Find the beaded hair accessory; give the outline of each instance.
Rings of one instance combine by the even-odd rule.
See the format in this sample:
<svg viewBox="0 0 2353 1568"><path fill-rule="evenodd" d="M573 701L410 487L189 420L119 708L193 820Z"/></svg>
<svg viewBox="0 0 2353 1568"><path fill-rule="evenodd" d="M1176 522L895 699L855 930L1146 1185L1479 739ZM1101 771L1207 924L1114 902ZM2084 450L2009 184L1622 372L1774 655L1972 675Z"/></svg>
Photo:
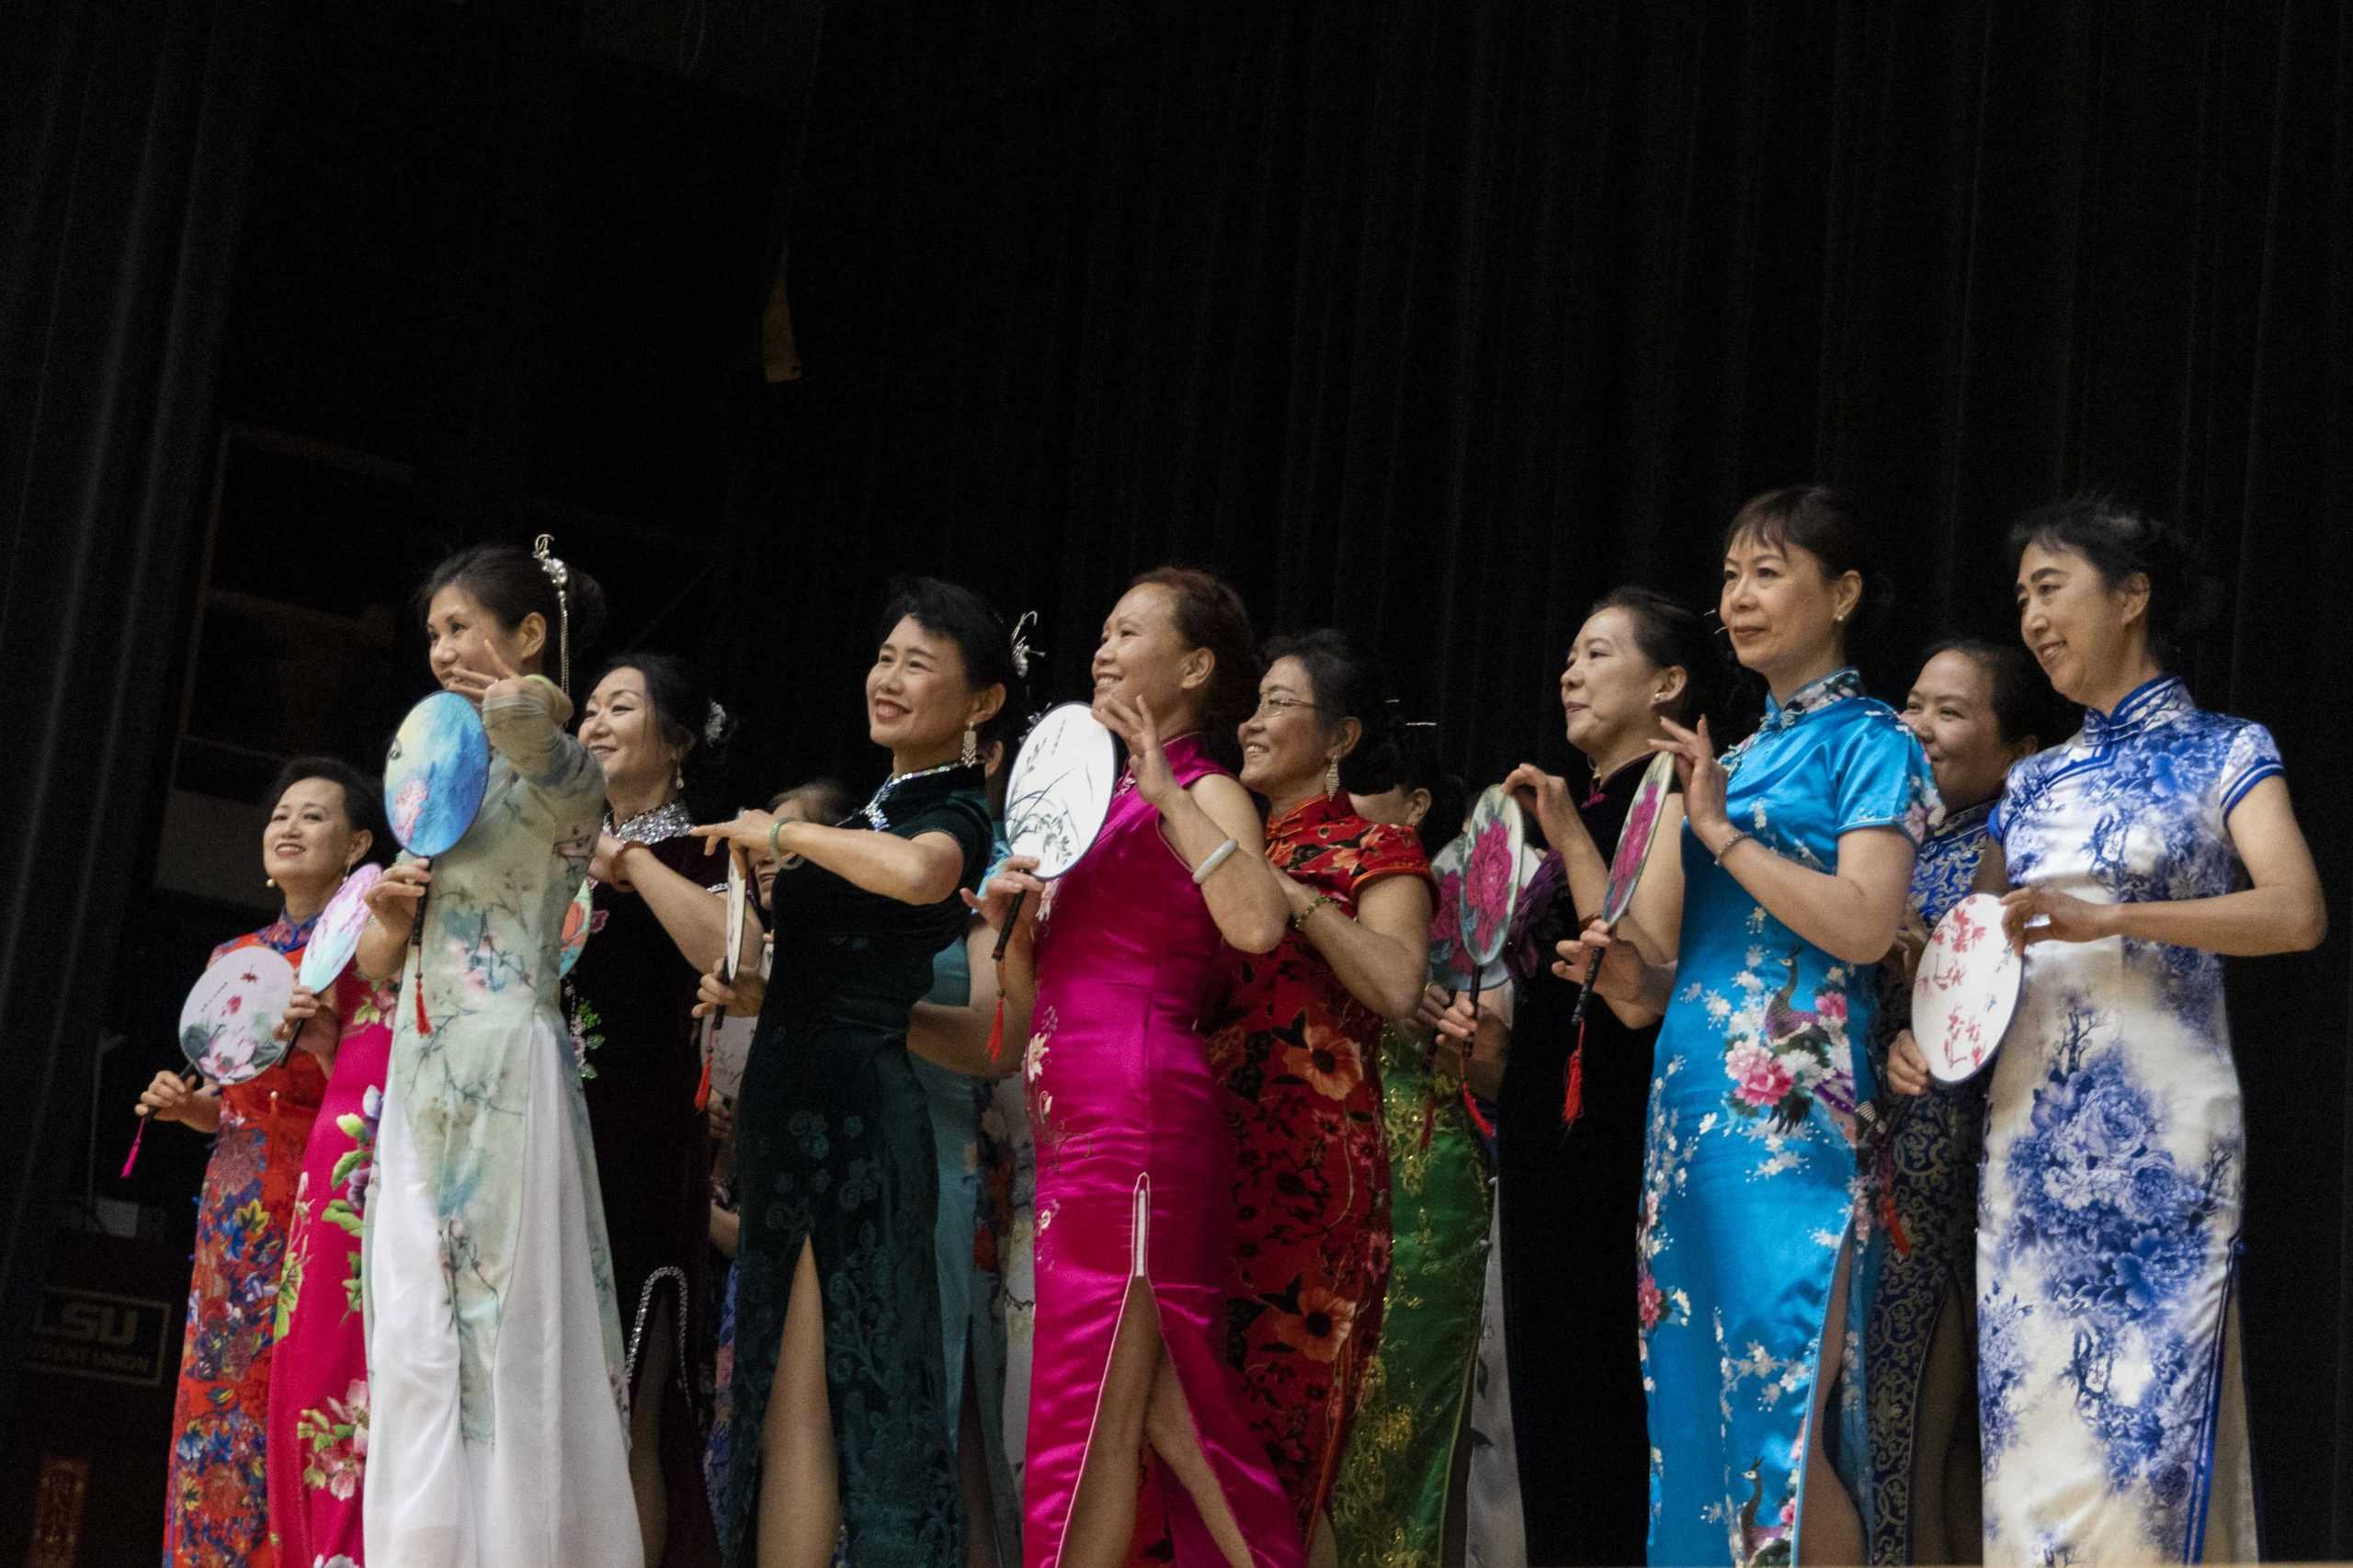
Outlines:
<svg viewBox="0 0 2353 1568"><path fill-rule="evenodd" d="M536 537L532 554L557 588L559 606L559 686L569 696L568 566L551 553L551 534L543 533Z"/></svg>

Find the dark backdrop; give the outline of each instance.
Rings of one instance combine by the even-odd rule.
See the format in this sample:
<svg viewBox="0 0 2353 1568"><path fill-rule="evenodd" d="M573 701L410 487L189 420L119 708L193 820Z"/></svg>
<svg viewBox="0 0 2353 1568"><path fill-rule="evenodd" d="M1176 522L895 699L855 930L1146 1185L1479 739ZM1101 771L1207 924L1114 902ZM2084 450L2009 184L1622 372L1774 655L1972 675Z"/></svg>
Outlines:
<svg viewBox="0 0 2353 1568"><path fill-rule="evenodd" d="M13 253L6 348L5 502L17 515L1 641L8 733L28 749L1 812L0 1031L41 1088L5 1110L12 1170L36 1196L71 1160L51 1123L87 1071L58 1004L110 974L125 902L145 877L135 765L169 707L144 624L172 621L193 580L182 543L224 414L262 404L274 423L421 466L407 506L420 539L517 531L534 496L567 496L667 531L577 555L609 579L632 582L651 562L682 581L623 618L623 631L702 653L745 716L737 792L750 795L821 767L873 776L857 728L858 676L882 579L893 569L959 575L1024 609L1052 653L1044 696L1077 690L1094 626L1128 574L1171 556L1232 575L1267 627L1336 620L1391 653L1399 697L1492 778L1524 755L1558 761L1559 652L1595 595L1626 579L1706 597L1722 520L1746 493L1805 477L1838 481L1877 518L1896 562L1903 614L1866 663L1892 693L1919 644L1949 628L2008 634L2001 527L2054 493L2099 484L2180 519L2234 588L2225 625L2189 661L2202 699L2269 723L2285 748L2337 933L2322 953L2234 966L2234 1012L2252 1138L2245 1313L2271 1548L2290 1556L2353 1555L2353 1274L2348 1274L2347 792L2326 761L2353 496L2353 28L2334 6L803 3L776 103L715 109L687 52L678 106L616 126L610 68L582 62L563 7L481 4L432 17L472 73L416 70L382 86L373 34L347 18L281 19L266 108L377 80L382 147L417 120L448 127L451 94L507 117L468 121L470 158L382 156L358 187L301 114L258 110L247 75L165 61L188 101L245 105L272 172L239 222L236 156L211 166L203 125L151 115L116 136L161 153L153 188L63 169L54 130L7 143L55 199L10 233L57 265L38 291L17 284ZM381 290L427 301L415 332L316 302L348 295L378 232L349 217L256 295L249 244L225 352L138 329L167 304L193 331L213 315L215 250L163 244L179 225L233 243L273 233L281 258L332 194L453 227L465 262ZM804 381L758 381L755 323L780 228ZM21 1304L39 1210L8 1209L6 1284ZM169 8L198 30L253 9L228 0ZM115 387L148 445L91 403L86 383ZM708 312L738 312L739 335L709 333Z"/></svg>
<svg viewBox="0 0 2353 1568"><path fill-rule="evenodd" d="M774 735L839 744L867 649L829 607L870 602L881 572L905 563L962 576L1042 617L1061 692L1077 692L1095 626L1129 573L1172 556L1227 572L1267 626L1338 620L1388 650L1405 705L1438 720L1472 777L1563 752L1551 682L1586 605L1613 582L1639 579L1707 601L1721 525L1746 494L1816 475L1852 488L1892 547L1902 611L1866 665L1881 694L1900 693L1918 647L1947 629L2014 636L2001 534L2020 509L2081 485L2113 488L2187 524L2234 590L2225 625L2188 662L2200 699L2273 725L2329 887L2336 935L2317 955L2235 964L2232 1001L2251 1126L2245 1316L2270 1548L2294 1557L2353 1555L2353 1312L2347 1312L2347 810L2336 703L2353 465L2353 23L2329 5L1204 5L1177 21L1116 10L1082 39L1044 11L968 40L954 62L911 45L935 19L915 6L832 7L794 204L790 288L807 377L739 532L745 600L733 682Z"/></svg>

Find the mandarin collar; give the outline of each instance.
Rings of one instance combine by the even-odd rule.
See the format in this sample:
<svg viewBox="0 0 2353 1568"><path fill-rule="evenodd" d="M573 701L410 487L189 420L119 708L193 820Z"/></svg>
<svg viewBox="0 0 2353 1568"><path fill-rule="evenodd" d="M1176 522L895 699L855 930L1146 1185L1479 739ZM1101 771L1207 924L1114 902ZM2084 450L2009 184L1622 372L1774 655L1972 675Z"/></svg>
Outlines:
<svg viewBox="0 0 2353 1568"><path fill-rule="evenodd" d="M2086 707L2082 735L2087 744L2100 747L2143 732L2160 722L2189 710L2192 705L2185 684L2177 675L2160 675L2136 687L2106 713Z"/></svg>
<svg viewBox="0 0 2353 1568"><path fill-rule="evenodd" d="M281 953L307 945L319 918L318 914L300 923L292 922L282 908L278 919L256 934L260 942Z"/></svg>
<svg viewBox="0 0 2353 1568"><path fill-rule="evenodd" d="M1764 716L1759 727L1759 733L1790 728L1811 713L1820 711L1842 700L1863 696L1863 684L1859 671L1850 665L1833 671L1801 687L1784 704L1768 695Z"/></svg>
<svg viewBox="0 0 2353 1568"><path fill-rule="evenodd" d="M978 762L967 764L959 759L930 767L886 777L868 803L845 822L844 826L861 818L875 831L889 832L892 822L888 812L928 805L962 788L976 787L983 774Z"/></svg>
<svg viewBox="0 0 2353 1568"><path fill-rule="evenodd" d="M1352 807L1343 807L1340 798L1319 790L1285 812L1270 817L1265 825L1269 841L1279 834L1303 834L1339 817L1355 814Z"/></svg>

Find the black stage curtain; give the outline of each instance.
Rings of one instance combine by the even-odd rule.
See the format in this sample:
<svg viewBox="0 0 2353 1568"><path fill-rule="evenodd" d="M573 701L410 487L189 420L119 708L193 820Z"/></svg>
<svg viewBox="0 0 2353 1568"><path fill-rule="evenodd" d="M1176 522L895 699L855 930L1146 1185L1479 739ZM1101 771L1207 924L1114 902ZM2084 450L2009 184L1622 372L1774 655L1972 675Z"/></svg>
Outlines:
<svg viewBox="0 0 2353 1568"><path fill-rule="evenodd" d="M22 0L0 10L0 110L8 117L0 152L0 515L9 525L0 589L0 1040L7 1040L8 1090L0 1098L0 1429L22 1431L8 1412L48 1233L48 1200L81 1179L60 1165L79 1144L102 998L117 984L116 942L144 864L169 756L176 681L213 426L214 376L270 39L270 7L260 0L153 0L135 6Z"/></svg>
<svg viewBox="0 0 2353 1568"><path fill-rule="evenodd" d="M1563 752L1551 683L1587 602L1615 582L1643 580L1709 603L1719 528L1745 494L1816 475L1850 486L1884 531L1901 584L1899 628L1866 659L1876 690L1898 693L1920 645L1949 628L2012 635L2002 529L2025 506L2084 485L2116 489L2188 524L2234 588L2227 625L2188 661L2201 699L2273 725L2331 889L2336 935L2320 954L2235 965L2234 1017L2252 1126L2245 1313L2271 1550L2293 1557L2353 1555L2353 1250L2347 1247L2347 787L2324 698L2341 662L2353 483L2353 21L2313 0L2165 6L1546 4L1262 5L1187 6L833 7L818 68L791 235L790 299L805 368L737 486L733 687L770 739L768 785L829 764L870 778L881 761L853 738L870 613L890 570L933 570L1043 613L1056 695L1078 693L1097 619L1132 571L1176 556L1230 574L1268 627L1337 621L1388 649L1408 709L1436 719L1473 777Z"/></svg>

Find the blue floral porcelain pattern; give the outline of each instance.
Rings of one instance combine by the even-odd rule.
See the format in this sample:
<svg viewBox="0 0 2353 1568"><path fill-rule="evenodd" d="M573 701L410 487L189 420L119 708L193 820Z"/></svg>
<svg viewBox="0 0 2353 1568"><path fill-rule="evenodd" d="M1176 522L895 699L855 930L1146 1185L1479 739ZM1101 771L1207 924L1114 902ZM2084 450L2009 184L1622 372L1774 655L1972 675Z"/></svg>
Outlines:
<svg viewBox="0 0 2353 1568"><path fill-rule="evenodd" d="M1800 1516L1802 1463L1823 1330L1840 1252L1859 1221L1855 1107L1872 1088L1865 1042L1878 1005L1878 978L1811 945L1766 912L1688 831L1682 843L1686 885L1677 988L1656 1045L1639 1236L1637 1278L1652 1458L1651 1562L1768 1563L1790 1562ZM1930 768L1916 739L1889 707L1863 697L1856 672L1841 669L1769 708L1758 733L1726 756L1730 818L1777 854L1820 871L1835 869L1842 834L1878 827L1902 832L1916 846L1939 812ZM1860 1367L1848 1365L1848 1399L1861 1399Z"/></svg>
<svg viewBox="0 0 2353 1568"><path fill-rule="evenodd" d="M1992 1074L1979 1221L1980 1404L1984 1443L1986 1562L2156 1562L2253 1556L2243 1447L2217 1440L2237 1380L2224 1348L2239 1226L2244 1132L2216 955L2129 938L2030 948L2020 1009ZM2015 767L1992 825L2014 886L2043 886L2100 903L2212 897L2231 892L2242 874L2225 824L2254 785L2281 769L2277 749L2263 727L2197 709L2177 678L2145 684L2106 715L2091 712L2078 736Z"/></svg>

